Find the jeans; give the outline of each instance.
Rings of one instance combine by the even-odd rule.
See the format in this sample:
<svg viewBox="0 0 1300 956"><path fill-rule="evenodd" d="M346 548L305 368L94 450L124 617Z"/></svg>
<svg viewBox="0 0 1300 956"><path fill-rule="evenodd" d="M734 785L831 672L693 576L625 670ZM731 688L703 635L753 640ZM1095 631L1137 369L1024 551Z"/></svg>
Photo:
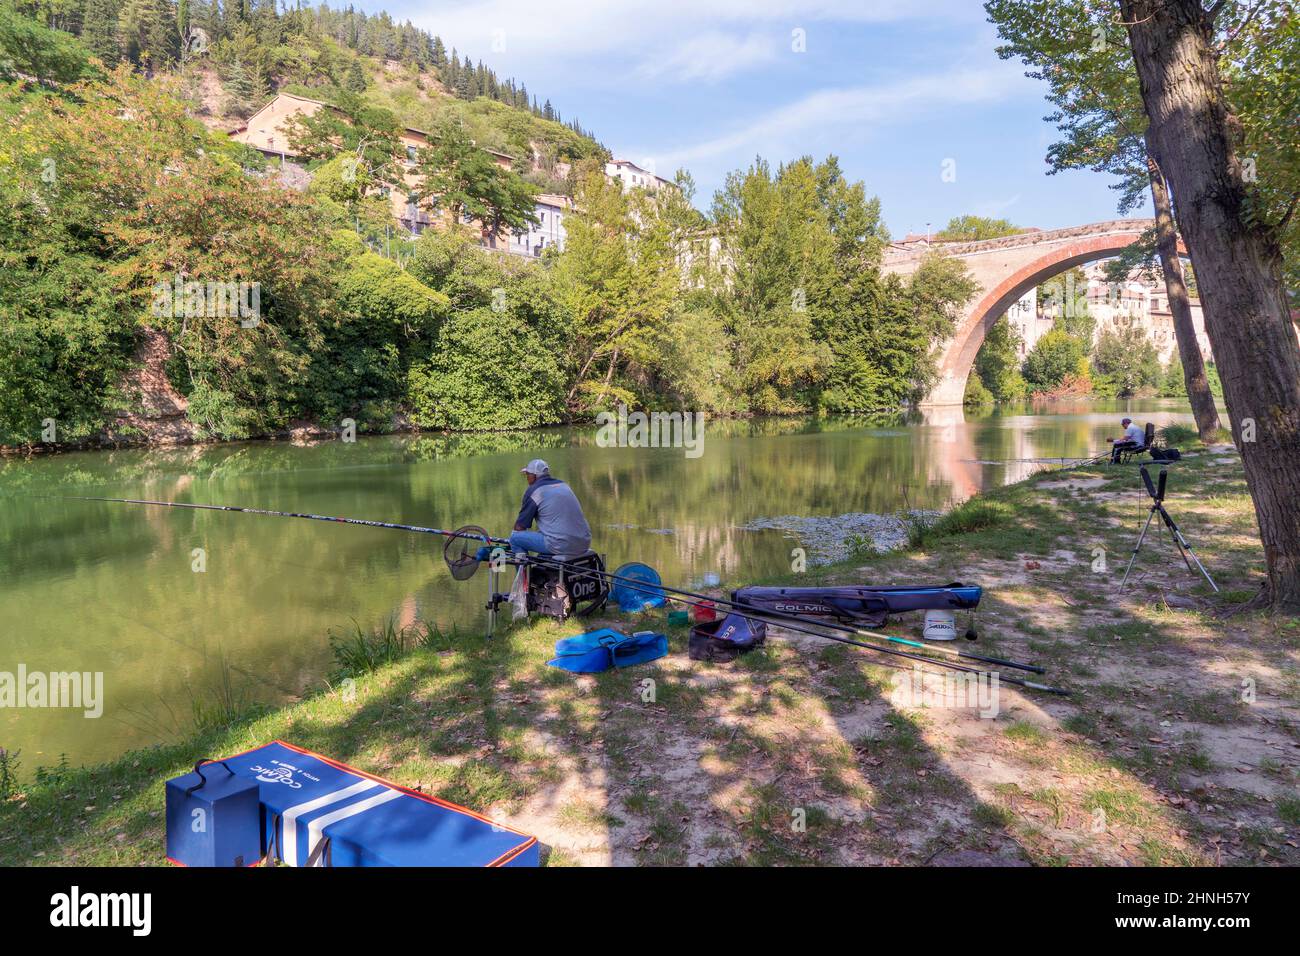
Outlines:
<svg viewBox="0 0 1300 956"><path fill-rule="evenodd" d="M513 531L508 539L512 552L531 552L546 556L554 554L547 547L543 534L536 531Z"/></svg>
<svg viewBox="0 0 1300 956"><path fill-rule="evenodd" d="M1121 440L1113 444L1111 459L1112 463L1120 463L1123 452L1135 450L1141 447L1139 443L1127 440Z"/></svg>

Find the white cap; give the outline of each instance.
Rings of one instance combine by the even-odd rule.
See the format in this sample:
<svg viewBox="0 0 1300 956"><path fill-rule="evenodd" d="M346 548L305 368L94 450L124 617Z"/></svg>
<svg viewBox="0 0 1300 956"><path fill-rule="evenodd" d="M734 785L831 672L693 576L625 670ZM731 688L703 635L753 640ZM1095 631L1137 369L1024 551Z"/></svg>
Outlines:
<svg viewBox="0 0 1300 956"><path fill-rule="evenodd" d="M549 474L549 466L544 460L538 459L534 459L521 469L521 473L534 475L540 477Z"/></svg>

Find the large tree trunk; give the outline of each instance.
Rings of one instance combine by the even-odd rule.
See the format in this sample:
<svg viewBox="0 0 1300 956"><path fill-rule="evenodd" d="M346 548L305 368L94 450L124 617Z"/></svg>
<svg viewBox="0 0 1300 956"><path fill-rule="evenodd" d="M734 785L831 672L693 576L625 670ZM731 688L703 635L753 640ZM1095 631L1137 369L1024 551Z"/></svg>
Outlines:
<svg viewBox="0 0 1300 956"><path fill-rule="evenodd" d="M1181 260L1178 254L1176 229L1167 185L1157 160L1153 159L1148 163L1156 225L1156 243L1164 277L1180 360L1183 369L1186 388L1200 437L1208 443L1220 426L1215 400L1209 385L1205 364L1196 335ZM1148 131L1148 153L1154 156Z"/></svg>
<svg viewBox="0 0 1300 956"><path fill-rule="evenodd" d="M1213 27L1197 0L1120 0L1157 156L1178 203L1179 223L1196 268L1207 328L1223 382L1225 403L1256 511L1274 605L1300 610L1300 353L1281 282L1281 255L1275 229L1247 217L1247 190L1230 138L1225 102L1212 44Z"/></svg>

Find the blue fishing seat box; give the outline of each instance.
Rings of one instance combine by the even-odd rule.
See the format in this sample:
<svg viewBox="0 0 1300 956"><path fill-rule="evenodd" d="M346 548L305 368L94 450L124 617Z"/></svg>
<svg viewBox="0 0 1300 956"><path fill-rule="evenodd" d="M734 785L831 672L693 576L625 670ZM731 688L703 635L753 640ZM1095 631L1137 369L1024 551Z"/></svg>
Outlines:
<svg viewBox="0 0 1300 956"><path fill-rule="evenodd" d="M262 827L258 782L236 774L220 762L200 761L192 772L166 782L166 853L171 862L191 867L238 867L256 865L262 856Z"/></svg>

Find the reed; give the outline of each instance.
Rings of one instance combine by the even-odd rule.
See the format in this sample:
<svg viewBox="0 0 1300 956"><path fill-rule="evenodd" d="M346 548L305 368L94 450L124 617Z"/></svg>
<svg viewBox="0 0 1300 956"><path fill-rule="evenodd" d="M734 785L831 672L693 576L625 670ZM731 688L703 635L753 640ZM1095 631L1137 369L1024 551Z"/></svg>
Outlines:
<svg viewBox="0 0 1300 956"><path fill-rule="evenodd" d="M400 628L392 616L383 623L367 631L354 619L350 630L329 629L329 642L334 660L333 679L339 679L367 673L396 660L418 648L426 647L449 649L461 635L454 626L446 632L434 624L420 622Z"/></svg>

